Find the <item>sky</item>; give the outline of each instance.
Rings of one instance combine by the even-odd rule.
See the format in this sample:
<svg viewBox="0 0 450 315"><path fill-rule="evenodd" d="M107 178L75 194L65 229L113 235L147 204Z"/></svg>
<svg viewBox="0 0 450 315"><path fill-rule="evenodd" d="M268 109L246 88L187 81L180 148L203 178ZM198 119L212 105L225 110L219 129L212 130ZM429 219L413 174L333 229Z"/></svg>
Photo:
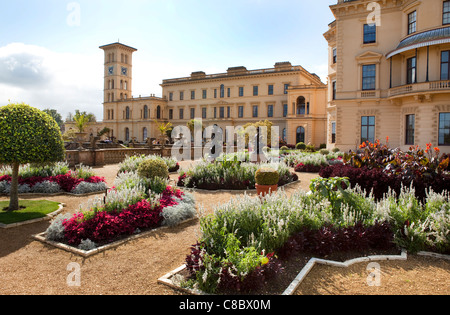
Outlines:
<svg viewBox="0 0 450 315"><path fill-rule="evenodd" d="M203 71L209 74L226 72L229 67L244 66L249 70L273 67L276 62L288 61L318 75L326 83L328 54L327 43L323 35L334 18L329 8L337 0L229 0L225 1L209 0L77 0L17 0L1 2L0 37L0 106L23 102L40 109L56 109L64 118L77 109L95 114L98 120L103 120L103 79L104 55L98 46L119 42L139 50L133 54L133 96L162 95L161 84L164 79L186 77L196 71Z"/></svg>

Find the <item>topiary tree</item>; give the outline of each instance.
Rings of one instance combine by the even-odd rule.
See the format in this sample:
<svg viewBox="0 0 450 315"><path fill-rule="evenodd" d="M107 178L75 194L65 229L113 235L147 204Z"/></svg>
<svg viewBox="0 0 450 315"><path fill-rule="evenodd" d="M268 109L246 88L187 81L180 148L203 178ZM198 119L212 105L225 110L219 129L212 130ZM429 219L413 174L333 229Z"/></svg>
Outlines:
<svg viewBox="0 0 450 315"><path fill-rule="evenodd" d="M44 112L23 103L21 104L10 104L6 106L0 107L0 164L10 164L12 167L12 176L9 211L14 211L19 209L18 189L18 181L19 167L21 164L34 163L41 163L56 162L64 160L65 156L64 144L59 127L54 119Z"/></svg>
<svg viewBox="0 0 450 315"><path fill-rule="evenodd" d="M138 175L142 177L152 179L157 177L160 178L165 179L169 177L168 167L166 163L162 160L158 159L150 159L142 162L139 166L137 170Z"/></svg>
<svg viewBox="0 0 450 315"><path fill-rule="evenodd" d="M299 150L306 150L307 147L305 143L301 142L299 142L298 144L297 142L296 149Z"/></svg>
<svg viewBox="0 0 450 315"><path fill-rule="evenodd" d="M262 169L258 169L255 175L255 182L259 185L277 185L279 181L279 173L277 170L269 168L260 168Z"/></svg>

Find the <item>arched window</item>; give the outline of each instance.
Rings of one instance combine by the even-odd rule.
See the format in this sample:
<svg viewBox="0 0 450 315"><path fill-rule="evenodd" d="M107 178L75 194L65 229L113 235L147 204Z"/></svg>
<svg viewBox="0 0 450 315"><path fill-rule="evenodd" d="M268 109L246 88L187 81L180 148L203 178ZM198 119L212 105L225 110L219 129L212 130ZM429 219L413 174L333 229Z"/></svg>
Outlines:
<svg viewBox="0 0 450 315"><path fill-rule="evenodd" d="M304 143L305 143L305 128L300 126L300 127L297 128L296 135L296 142L297 144L301 142Z"/></svg>
<svg viewBox="0 0 450 315"><path fill-rule="evenodd" d="M224 98L225 96L225 88L223 84L220 86L220 98Z"/></svg>
<svg viewBox="0 0 450 315"><path fill-rule="evenodd" d="M129 128L125 128L125 140L126 142L130 141L130 133Z"/></svg>
<svg viewBox="0 0 450 315"><path fill-rule="evenodd" d="M121 80L120 83L120 89L123 89L123 80Z"/></svg>
<svg viewBox="0 0 450 315"><path fill-rule="evenodd" d="M128 86L127 81L124 81L124 89L127 90L128 88Z"/></svg>
<svg viewBox="0 0 450 315"><path fill-rule="evenodd" d="M128 55L125 55L125 64L128 64Z"/></svg>
<svg viewBox="0 0 450 315"><path fill-rule="evenodd" d="M157 118L157 119L161 119L161 108L159 105L157 108L157 116L156 114Z"/></svg>
<svg viewBox="0 0 450 315"><path fill-rule="evenodd" d="M143 111L143 113L144 119L148 119L148 107L149 106L145 105Z"/></svg>
<svg viewBox="0 0 450 315"><path fill-rule="evenodd" d="M296 111L297 115L305 115L306 113L306 101L304 97L303 96L299 96L297 100L297 107Z"/></svg>
<svg viewBox="0 0 450 315"><path fill-rule="evenodd" d="M145 142L148 137L148 131L146 127L144 127L143 130L143 141Z"/></svg>
<svg viewBox="0 0 450 315"><path fill-rule="evenodd" d="M127 105L125 112L125 117L128 121L130 118L130 109Z"/></svg>

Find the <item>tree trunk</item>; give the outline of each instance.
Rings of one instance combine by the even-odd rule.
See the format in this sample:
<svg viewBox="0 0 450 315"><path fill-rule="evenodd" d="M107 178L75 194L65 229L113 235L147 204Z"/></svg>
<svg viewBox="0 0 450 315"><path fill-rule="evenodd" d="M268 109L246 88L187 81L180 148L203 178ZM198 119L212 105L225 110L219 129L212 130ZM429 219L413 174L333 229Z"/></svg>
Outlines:
<svg viewBox="0 0 450 315"><path fill-rule="evenodd" d="M19 168L20 164L16 162L12 164L12 179L11 183L10 200L9 211L14 211L19 210L18 186Z"/></svg>

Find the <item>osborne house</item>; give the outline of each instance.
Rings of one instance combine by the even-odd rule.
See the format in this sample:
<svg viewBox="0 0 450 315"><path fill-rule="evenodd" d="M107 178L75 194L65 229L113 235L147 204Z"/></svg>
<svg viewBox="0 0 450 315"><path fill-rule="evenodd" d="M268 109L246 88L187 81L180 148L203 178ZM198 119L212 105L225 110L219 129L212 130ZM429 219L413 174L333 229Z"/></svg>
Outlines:
<svg viewBox="0 0 450 315"><path fill-rule="evenodd" d="M202 71L194 71L189 76L162 80L162 98L154 95L134 97L132 93L132 59L136 49L121 43L115 43L99 47L104 51L104 111L103 122L98 124L97 129L108 127L112 137L125 142L134 139L139 142L158 137L157 122L171 122L174 126L185 125L192 119L202 119L204 126L217 125L223 129L227 126L242 126L249 123L267 120L279 127L280 137L289 144L310 143L317 147L326 144L328 149L338 148L344 151L357 149L362 142L389 139L389 145L406 150L412 146L424 147L429 143L446 153L450 153L450 0L389 0L381 1L357 0L338 0L336 4L329 7L336 19L330 23L324 36L329 48L328 83L323 83L317 75L289 62L276 62L272 68L250 70L243 66L232 66L223 73L209 74Z"/></svg>
<svg viewBox="0 0 450 315"><path fill-rule="evenodd" d="M185 125L192 119L202 119L204 127L216 125L224 130L228 126L243 126L248 123L268 120L279 127L281 137L289 143L308 142L320 144L326 142L326 103L327 87L318 76L309 72L300 66L294 66L289 62L277 62L273 68L250 70L243 66L231 67L224 73L210 74L200 71L193 72L187 77L163 80L161 86L163 90L161 98L153 95L146 97L132 97L132 55L137 49L118 43L99 47L105 51L104 119L103 124L111 130L110 135L126 142L134 138L139 142L144 142L148 138L156 138L158 134L157 122L171 122L174 126Z"/></svg>
<svg viewBox="0 0 450 315"><path fill-rule="evenodd" d="M379 140L384 143L389 136L389 145L406 150L412 146L418 145L423 148L429 143L445 152L450 152L450 1L436 0L421 0L349 1L339 0L331 9L336 19L329 25L329 29L324 35L329 45L329 65L327 114L328 118L328 147L336 146L343 150L356 149L361 142Z"/></svg>

